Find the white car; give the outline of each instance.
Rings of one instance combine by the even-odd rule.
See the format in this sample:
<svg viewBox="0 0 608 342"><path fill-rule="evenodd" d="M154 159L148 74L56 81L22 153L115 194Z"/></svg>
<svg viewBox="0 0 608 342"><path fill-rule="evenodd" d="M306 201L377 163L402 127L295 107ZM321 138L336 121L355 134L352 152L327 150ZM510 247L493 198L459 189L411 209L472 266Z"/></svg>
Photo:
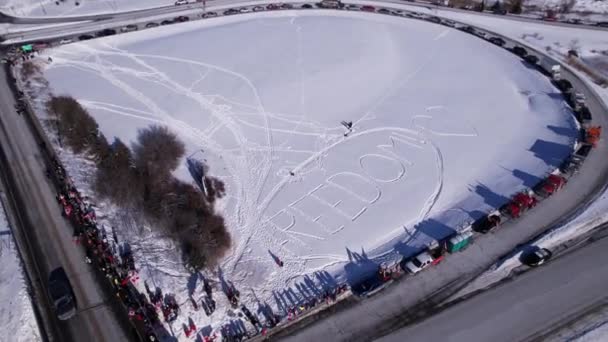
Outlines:
<svg viewBox="0 0 608 342"><path fill-rule="evenodd" d="M60 40L59 44L63 45L64 44L68 44L73 42L72 39L64 39Z"/></svg>
<svg viewBox="0 0 608 342"><path fill-rule="evenodd" d="M426 251L424 251L411 259L405 263L403 267L405 271L409 272L411 274L415 274L419 272L428 266L434 261L430 254Z"/></svg>
<svg viewBox="0 0 608 342"><path fill-rule="evenodd" d="M188 4L188 0L177 0L175 3L176 6L187 4Z"/></svg>

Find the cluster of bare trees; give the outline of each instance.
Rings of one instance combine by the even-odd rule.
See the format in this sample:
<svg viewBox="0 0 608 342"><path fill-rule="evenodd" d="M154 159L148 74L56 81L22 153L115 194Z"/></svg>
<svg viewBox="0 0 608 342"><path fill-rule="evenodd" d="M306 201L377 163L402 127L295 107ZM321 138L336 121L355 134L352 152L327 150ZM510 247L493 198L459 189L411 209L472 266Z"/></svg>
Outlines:
<svg viewBox="0 0 608 342"><path fill-rule="evenodd" d="M88 153L97 166L94 188L99 196L110 200L120 206L134 208L154 227L161 229L181 245L185 265L194 271L215 266L230 246L231 241L222 217L214 212L213 202L216 197L221 197L225 191L223 183L217 179L209 177L205 178L205 185L209 196L204 196L194 185L177 180L171 173L178 167L185 150L183 143L167 127L154 125L139 131L137 138L130 148L117 137L111 144L99 131L96 122L78 102L70 97L52 97L47 104L49 113L54 114L58 129L58 134L62 136L66 144L76 153Z"/></svg>

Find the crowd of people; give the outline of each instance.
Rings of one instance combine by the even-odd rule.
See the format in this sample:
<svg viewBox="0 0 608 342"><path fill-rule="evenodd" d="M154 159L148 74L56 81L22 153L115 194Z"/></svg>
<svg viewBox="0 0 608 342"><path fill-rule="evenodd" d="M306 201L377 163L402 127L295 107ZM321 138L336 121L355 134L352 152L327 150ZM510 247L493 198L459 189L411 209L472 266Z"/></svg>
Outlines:
<svg viewBox="0 0 608 342"><path fill-rule="evenodd" d="M62 209L62 215L72 222L73 232L73 241L84 248L85 254L85 262L97 268L108 280L116 296L123 305L133 325L147 341L158 341L156 330L160 323L159 310L163 315L165 321L170 322L175 320L179 312L179 307L176 301L169 296L163 297L159 290L153 294L149 291L147 296L139 292L134 285L139 281L139 277L131 249L126 245L120 245L115 230L111 232L112 238L108 238L108 233L105 228L98 226L94 209L87 197L81 196L63 167L56 158L52 158L52 168L47 169L47 176L53 179L58 189L57 200Z"/></svg>

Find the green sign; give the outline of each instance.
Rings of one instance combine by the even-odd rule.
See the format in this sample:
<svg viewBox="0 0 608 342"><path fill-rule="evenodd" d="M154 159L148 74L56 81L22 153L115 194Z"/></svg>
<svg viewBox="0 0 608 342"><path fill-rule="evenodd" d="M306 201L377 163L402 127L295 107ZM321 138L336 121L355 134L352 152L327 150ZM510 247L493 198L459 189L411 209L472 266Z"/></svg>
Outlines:
<svg viewBox="0 0 608 342"><path fill-rule="evenodd" d="M33 45L31 44L25 44L27 45L22 45L21 48L23 52L29 52L33 51Z"/></svg>

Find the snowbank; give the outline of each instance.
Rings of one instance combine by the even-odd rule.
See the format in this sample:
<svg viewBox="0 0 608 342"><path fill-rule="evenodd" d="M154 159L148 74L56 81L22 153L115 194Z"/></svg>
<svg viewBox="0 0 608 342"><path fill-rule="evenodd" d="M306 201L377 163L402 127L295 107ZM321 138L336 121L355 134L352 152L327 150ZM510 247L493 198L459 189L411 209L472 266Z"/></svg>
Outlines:
<svg viewBox="0 0 608 342"><path fill-rule="evenodd" d="M30 297L28 291L17 249L8 223L3 209L0 205L0 325L3 337L7 338L11 341L19 342L42 341L39 334L39 329L34 314Z"/></svg>

